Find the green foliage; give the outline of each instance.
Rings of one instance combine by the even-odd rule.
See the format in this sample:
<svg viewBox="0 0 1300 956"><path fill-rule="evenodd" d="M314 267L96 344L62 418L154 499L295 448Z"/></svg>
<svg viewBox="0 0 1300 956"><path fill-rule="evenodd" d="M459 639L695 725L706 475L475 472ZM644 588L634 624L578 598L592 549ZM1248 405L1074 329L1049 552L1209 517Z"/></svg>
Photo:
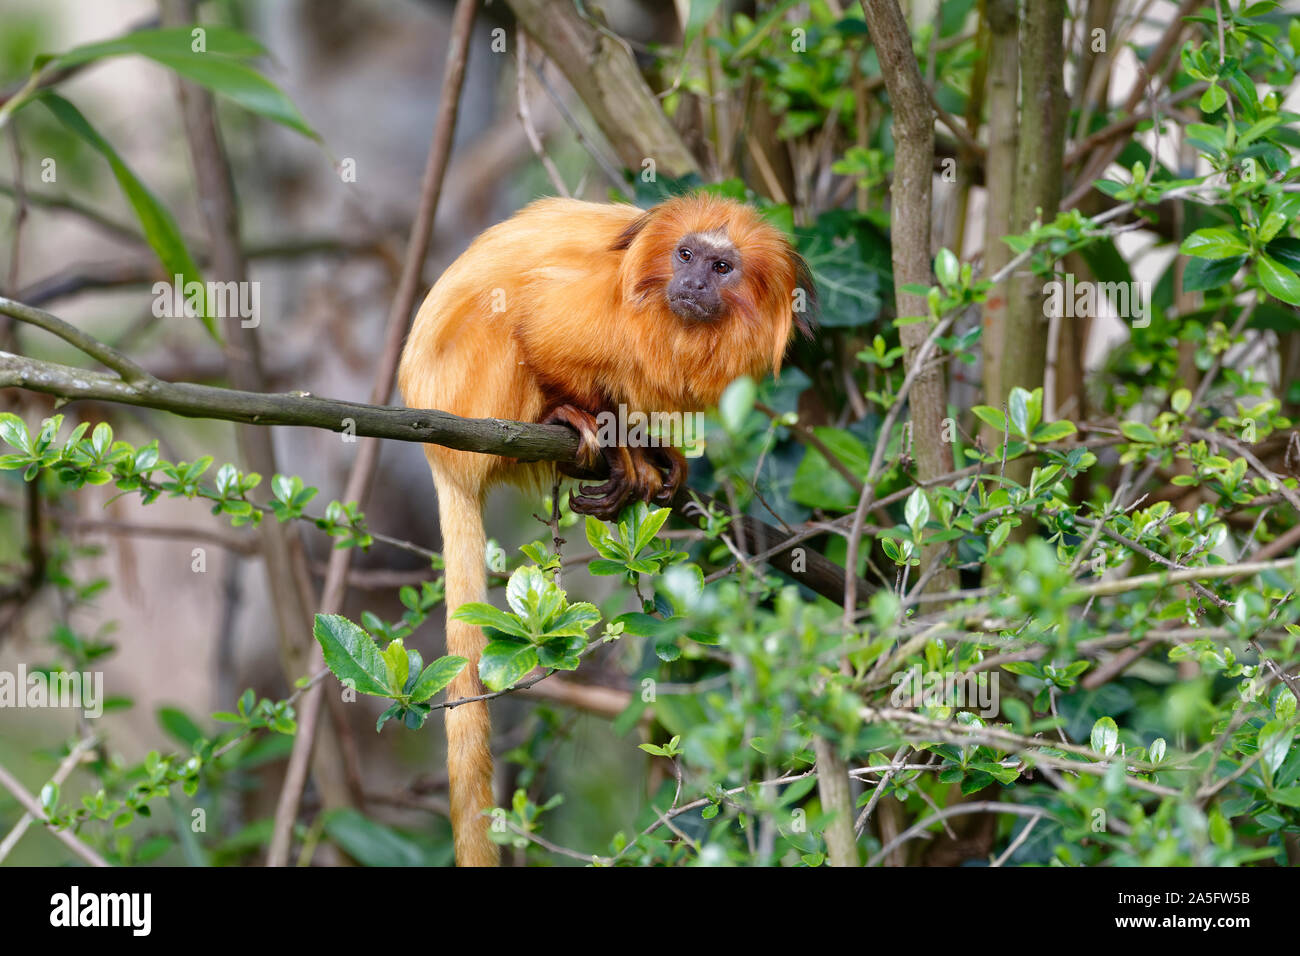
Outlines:
<svg viewBox="0 0 1300 956"><path fill-rule="evenodd" d="M505 604L467 603L453 617L486 632L478 675L495 697L557 671L585 670L598 647L604 684L625 676L628 706L611 724L607 744L637 779L567 779L552 771L575 721L544 707L511 752L520 788L493 815L492 838L542 862L566 826L582 848L565 855L593 865L823 865L828 853L815 752L825 742L847 761L860 813L877 797L938 835L934 812L969 794L1035 815L1026 841L1026 818L997 813L991 846L1016 864L1086 866L1286 864L1300 828L1300 722L1294 690L1300 623L1300 558L1249 561L1296 526L1297 481L1253 446L1293 426L1286 412L1300 393L1279 394L1247 364L1230 361L1246 338L1300 329L1300 198L1293 190L1298 117L1281 107L1300 52L1300 24L1282 22L1274 3L1231 4L1187 19L1205 30L1181 50L1182 84L1199 81L1200 122L1160 118L1204 163L1190 179L1133 138L1119 156L1119 174L1094 185L1113 204L1100 216L1067 209L1005 239L1020 271L1051 278L1066 255L1081 255L1098 282L1134 282L1133 258L1119 233L1176 206L1156 240L1178 256L1155 285L1149 318L1110 350L1094 384L1104 418L1073 421L1035 387L952 412L955 473L919 483L903 404L907 364L898 329L909 322L933 332L936 362L973 363L991 278L952 248L934 255L934 283L901 289L924 299L919 315L894 316L886 189L895 153L874 50L854 5L771 3L751 17L710 1L690 4L683 48L659 51L669 110L753 93L800 174L794 203L757 201L809 261L820 295L820 334L797 348L779 383L738 380L723 395L691 482L732 508L797 532L787 579L751 556L761 549L721 507L699 508L698 537L665 539L669 510L633 504L612 525L586 519L587 572L615 588L601 607L569 596L583 587L549 543L531 542L505 585ZM278 754L295 728L294 700L261 700L249 689L213 732L180 708L162 708L157 720L181 751L131 764L97 755L96 783L75 802L69 783L40 789L43 808L126 864L182 853L196 862L237 862L267 840L266 820L198 847L152 833L133 839L154 805L212 796ZM137 448L83 422L62 442L58 415L32 434L17 416L0 414L1 469L18 472L44 496L109 483L149 504L162 496L202 499L234 525L308 520L344 547L368 547L375 538L355 504L334 501L308 515L316 491L296 476L272 475L265 505L256 497L262 478L204 456L193 462L163 461L156 441ZM317 616L314 632L330 672L354 690L391 702L378 720L420 728L467 661L450 655L428 663L407 643L445 597L440 580L400 589L402 618ZM234 33L209 33L212 68L168 62L178 38L159 31L67 53L60 62L137 52L302 132L283 102L241 69L261 50ZM961 120L977 73L970 0L959 0L916 29L915 48L940 103ZM401 830L346 810L322 815L316 830L367 866L447 863L443 830ZM108 160L163 262L180 260L166 212L87 122L79 134ZM844 563L855 518L860 522L858 607L813 589L796 548ZM51 628L49 676L82 669L113 651L106 637ZM104 583L74 579L71 549L52 548L45 574L75 607L91 601ZM803 176L801 163L827 152L846 189L835 199ZM701 186L700 180L631 180L639 202ZM936 565L960 585L938 601L923 592ZM758 200L739 178L705 186L721 195ZM593 794L618 806L611 826L595 818ZM883 846L871 819L860 845L874 859ZM76 128L75 107L41 94L61 119ZM991 448L965 439L982 425L998 435ZM710 142L719 169L731 170L727 142ZM0 109L36 101L33 88Z"/></svg>
<svg viewBox="0 0 1300 956"><path fill-rule="evenodd" d="M464 669L466 658L452 655L442 657L425 666L419 652L413 648L406 648L401 637L393 638L381 652L372 635L341 615L317 613L312 634L321 646L326 666L345 686L365 694L390 699L395 702L379 717L376 728L380 730L389 719L400 719L412 730L422 726L432 708L428 701L451 682Z"/></svg>

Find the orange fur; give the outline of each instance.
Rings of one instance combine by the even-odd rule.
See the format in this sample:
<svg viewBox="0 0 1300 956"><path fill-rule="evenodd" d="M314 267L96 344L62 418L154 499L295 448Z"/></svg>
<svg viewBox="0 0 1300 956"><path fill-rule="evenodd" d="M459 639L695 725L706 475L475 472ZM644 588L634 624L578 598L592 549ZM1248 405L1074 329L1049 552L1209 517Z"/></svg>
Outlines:
<svg viewBox="0 0 1300 956"><path fill-rule="evenodd" d="M715 404L730 381L743 374L760 377L780 365L794 322L792 306L796 286L809 287L805 267L780 232L740 203L699 195L668 200L645 213L631 206L554 199L540 200L479 236L439 279L418 312L402 356L398 381L407 406L443 410L457 415L537 422L564 404L593 414L625 403L630 411L696 411ZM449 618L460 603L487 600L482 506L488 487L503 481L544 487L554 467L425 445L439 499L446 565L448 651L470 661L448 690L450 699L484 693L476 671L484 639L479 630ZM459 865L494 865L498 856L482 812L493 806L487 702L475 702L447 711L452 822ZM725 313L710 321L685 321L669 309L664 295L677 242L690 233L725 234L739 253L743 281L724 295Z"/></svg>

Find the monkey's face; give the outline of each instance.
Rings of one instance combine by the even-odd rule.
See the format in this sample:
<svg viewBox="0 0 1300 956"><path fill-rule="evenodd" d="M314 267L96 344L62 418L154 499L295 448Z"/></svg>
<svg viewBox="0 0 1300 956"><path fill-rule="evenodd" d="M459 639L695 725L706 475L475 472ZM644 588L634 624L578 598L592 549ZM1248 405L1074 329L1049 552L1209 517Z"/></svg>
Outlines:
<svg viewBox="0 0 1300 956"><path fill-rule="evenodd" d="M673 273L666 290L667 303L672 311L681 318L691 320L710 320L721 316L725 309L724 292L741 282L741 261L735 246L723 235L715 233L693 233L685 236L678 242L672 254Z"/></svg>

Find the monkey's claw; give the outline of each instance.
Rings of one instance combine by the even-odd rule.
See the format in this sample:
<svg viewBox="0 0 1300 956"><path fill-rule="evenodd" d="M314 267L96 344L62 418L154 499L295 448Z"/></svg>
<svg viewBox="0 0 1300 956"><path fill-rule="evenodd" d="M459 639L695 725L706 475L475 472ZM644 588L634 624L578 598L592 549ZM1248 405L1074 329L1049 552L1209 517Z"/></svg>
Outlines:
<svg viewBox="0 0 1300 956"><path fill-rule="evenodd" d="M670 506L687 475L687 466L685 458L679 450L668 446L648 449L645 456L658 471L659 488L648 500L662 506Z"/></svg>

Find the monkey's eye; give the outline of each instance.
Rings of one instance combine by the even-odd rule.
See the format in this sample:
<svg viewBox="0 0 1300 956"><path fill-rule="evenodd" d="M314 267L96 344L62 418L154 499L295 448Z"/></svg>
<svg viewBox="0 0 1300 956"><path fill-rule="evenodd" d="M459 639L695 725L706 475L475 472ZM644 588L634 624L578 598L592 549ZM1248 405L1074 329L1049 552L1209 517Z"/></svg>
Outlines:
<svg viewBox="0 0 1300 956"><path fill-rule="evenodd" d="M685 247L681 247L677 251L679 259L684 262L689 262L693 256L691 250Z"/></svg>
<svg viewBox="0 0 1300 956"><path fill-rule="evenodd" d="M726 275L732 271L732 266L724 260L715 261L713 268L715 272L721 275Z"/></svg>

